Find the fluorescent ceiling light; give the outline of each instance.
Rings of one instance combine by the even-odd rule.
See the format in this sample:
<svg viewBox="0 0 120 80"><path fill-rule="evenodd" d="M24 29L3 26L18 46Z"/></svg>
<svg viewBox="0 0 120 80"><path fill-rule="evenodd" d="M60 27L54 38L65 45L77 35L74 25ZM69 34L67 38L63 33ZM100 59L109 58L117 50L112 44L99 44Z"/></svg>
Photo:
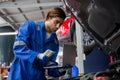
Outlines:
<svg viewBox="0 0 120 80"><path fill-rule="evenodd" d="M16 32L2 32L1 34L0 32L0 36L3 35L16 35L18 33Z"/></svg>

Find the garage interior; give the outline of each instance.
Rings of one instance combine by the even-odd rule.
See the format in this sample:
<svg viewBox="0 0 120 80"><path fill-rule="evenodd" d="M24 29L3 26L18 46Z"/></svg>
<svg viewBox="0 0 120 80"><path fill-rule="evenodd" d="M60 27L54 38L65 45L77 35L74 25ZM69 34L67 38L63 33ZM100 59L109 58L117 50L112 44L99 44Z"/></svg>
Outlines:
<svg viewBox="0 0 120 80"><path fill-rule="evenodd" d="M58 56L56 61L58 62L60 66L64 64L64 60L71 64L77 66L79 70L79 75L74 78L70 77L72 73L66 72L66 75L56 78L51 77L47 75L48 76L46 76L48 80L68 80L66 79L75 80L73 79L81 80L80 78L83 77L83 79L82 80L89 80L87 79L93 80L93 75L97 72L106 70L109 66L112 59L113 61L113 57L110 56L115 56L117 56L116 60L120 58L118 52L120 51L119 44L119 35L120 31L119 24L119 6L117 6L118 1L116 0L114 7L112 6L112 0L106 1L105 4L108 2L109 5L104 6L100 7L100 11L97 12L101 12L99 15L101 16L96 18L98 18L98 23L97 20L92 21L97 23L93 25L95 25L99 24L99 25L103 24L103 27L107 26L106 25L105 22L100 21L105 19L103 19L105 17L108 22L106 20L106 24L110 22L109 20L111 20L111 22L108 26L112 25L113 26L114 22L117 26L117 28L109 28L109 30L111 30L111 34L107 33L104 28L103 29L92 28L84 27L81 23L82 18L80 19L78 14L77 16L75 12L77 12L77 7L80 8L74 4L75 5L70 6L72 13L76 20L75 21L75 26L76 30L74 34L76 36L75 39L77 44L73 46L73 42L69 42L69 40L60 40L60 47ZM48 9L52 7L57 6L63 9L63 7L62 0L0 0L0 48L0 80L4 79L6 80L8 76L8 70L14 57L12 48L14 43L15 37L21 24L29 20L33 20L36 22L45 20L44 19L45 13ZM117 65L120 63L118 60L116 63L111 64L113 66L110 66L110 70L115 68L115 74L111 74L120 79L118 76L120 72L119 67L120 65ZM109 12L110 8L113 14L114 12L114 15L111 19L111 14L108 15L107 11ZM113 54L115 53L111 54L108 52L113 50L118 50L115 55ZM113 47L106 42L108 41L109 43L109 40L113 40ZM70 2L74 2L74 0L70 0L64 0L69 2L71 3L67 5L73 4ZM105 71L105 75L106 75L110 77L111 73L106 73ZM100 36L101 40L97 39L100 34ZM70 16L65 12L68 18ZM87 2L92 1L90 0L86 0ZM105 5L103 4L98 4L98 6L101 5ZM76 1L77 2L82 0L75 0ZM104 35L101 37L103 31ZM104 48L109 51L107 52L104 49ZM70 55L72 57L66 56L70 54ZM98 0L94 0L98 2L100 1ZM107 6L111 6L113 7L105 7ZM100 29L101 29L100 33L98 33ZM86 9L86 5L81 8L85 7ZM104 2L103 0L100 3ZM103 10L103 14L102 14L102 10ZM112 20L113 20L113 24L112 24ZM94 33L90 32L91 31L93 31L93 32ZM114 41L115 39L116 41L115 43ZM71 60L70 62L70 58L72 58ZM66 70L69 71L69 69ZM84 0L83 3L84 5ZM92 16L94 15L89 15ZM96 31L93 30L98 30ZM105 36L108 35L107 37ZM63 47L66 46L68 47ZM115 80L117 79L112 79Z"/></svg>

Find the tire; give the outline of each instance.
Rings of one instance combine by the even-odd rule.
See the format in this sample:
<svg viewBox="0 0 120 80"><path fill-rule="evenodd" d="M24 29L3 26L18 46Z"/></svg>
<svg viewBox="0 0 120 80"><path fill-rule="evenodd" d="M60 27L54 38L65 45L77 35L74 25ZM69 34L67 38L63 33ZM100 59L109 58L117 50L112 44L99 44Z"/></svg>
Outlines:
<svg viewBox="0 0 120 80"><path fill-rule="evenodd" d="M92 39L90 35L84 30L83 31L83 44L84 52L87 56L90 52L91 54L91 52L95 46L96 45L96 41L95 43L94 39Z"/></svg>

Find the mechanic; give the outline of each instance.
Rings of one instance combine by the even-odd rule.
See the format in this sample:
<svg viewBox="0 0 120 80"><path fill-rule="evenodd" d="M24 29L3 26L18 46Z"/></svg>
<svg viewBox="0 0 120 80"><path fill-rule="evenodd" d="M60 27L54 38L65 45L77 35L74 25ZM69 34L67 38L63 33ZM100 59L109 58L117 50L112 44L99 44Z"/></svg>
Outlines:
<svg viewBox="0 0 120 80"><path fill-rule="evenodd" d="M8 80L47 80L45 75L45 71L44 67L48 66L46 65L53 66L58 65L55 61L58 53L59 47L58 40L55 32L61 25L66 17L65 13L61 8L57 7L54 7L49 9L45 16L45 20L43 21L36 22L36 23L32 20L31 20L25 22L19 27L17 36L16 37L13 48L14 54L14 59L11 66L9 70ZM52 76L53 77L57 77L61 76L65 74L65 72L64 70L60 72L60 70L58 69L48 69L48 75Z"/></svg>

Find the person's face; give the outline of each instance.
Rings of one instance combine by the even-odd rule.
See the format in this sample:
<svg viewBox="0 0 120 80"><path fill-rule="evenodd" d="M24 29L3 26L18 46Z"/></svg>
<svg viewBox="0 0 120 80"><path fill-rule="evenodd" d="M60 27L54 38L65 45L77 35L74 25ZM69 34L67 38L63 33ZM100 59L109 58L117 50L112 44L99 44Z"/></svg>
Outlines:
<svg viewBox="0 0 120 80"><path fill-rule="evenodd" d="M47 21L47 26L48 32L56 32L60 27L64 20L62 18L58 17L52 17L54 18L49 18Z"/></svg>

